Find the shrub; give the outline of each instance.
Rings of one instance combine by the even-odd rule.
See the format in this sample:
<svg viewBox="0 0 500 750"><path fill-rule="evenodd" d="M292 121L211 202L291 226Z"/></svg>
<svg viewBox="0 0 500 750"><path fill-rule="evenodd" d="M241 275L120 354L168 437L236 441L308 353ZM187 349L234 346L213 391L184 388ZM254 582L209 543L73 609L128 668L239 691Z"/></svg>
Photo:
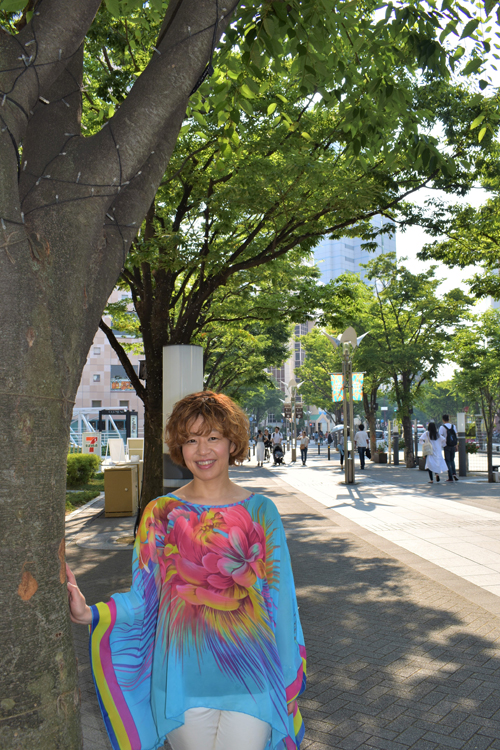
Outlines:
<svg viewBox="0 0 500 750"><path fill-rule="evenodd" d="M385 453L387 451L387 447L388 447L386 442L380 442L378 443L377 444L377 452L381 453Z"/></svg>
<svg viewBox="0 0 500 750"><path fill-rule="evenodd" d="M466 448L466 452L470 454L476 454L479 450L479 446L477 443L469 442L467 442L465 448Z"/></svg>
<svg viewBox="0 0 500 750"><path fill-rule="evenodd" d="M67 487L87 484L95 474L99 467L101 462L101 458L95 454L69 454L67 457Z"/></svg>

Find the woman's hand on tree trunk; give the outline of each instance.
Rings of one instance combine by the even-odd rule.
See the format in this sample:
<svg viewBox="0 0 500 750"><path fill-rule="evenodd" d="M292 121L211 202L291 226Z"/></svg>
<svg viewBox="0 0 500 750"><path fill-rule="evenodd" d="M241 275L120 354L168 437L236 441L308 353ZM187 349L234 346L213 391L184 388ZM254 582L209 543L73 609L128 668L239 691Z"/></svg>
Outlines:
<svg viewBox="0 0 500 750"><path fill-rule="evenodd" d="M92 613L91 609L86 603L85 597L84 597L77 584L76 579L68 564L66 564L67 584L69 605L70 609L70 617L72 622L78 624L91 624L92 620Z"/></svg>

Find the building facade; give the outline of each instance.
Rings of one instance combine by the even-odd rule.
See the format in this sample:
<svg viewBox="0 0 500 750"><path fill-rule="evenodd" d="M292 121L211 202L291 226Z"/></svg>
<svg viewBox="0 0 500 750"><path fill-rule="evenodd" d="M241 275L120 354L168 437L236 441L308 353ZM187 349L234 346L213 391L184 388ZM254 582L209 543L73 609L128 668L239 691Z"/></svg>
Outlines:
<svg viewBox="0 0 500 750"><path fill-rule="evenodd" d="M378 248L375 252L369 252L362 248L363 241L359 238L351 238L345 237L338 240L331 240L324 237L314 250L315 261L321 274L321 282L325 284L333 280L343 273L350 272L359 274L360 278L364 279L366 270L360 266L379 255L390 252L396 252L396 240L395 235L382 234L377 237L376 241ZM377 216L372 219L372 224L378 228L393 223L384 217Z"/></svg>
<svg viewBox="0 0 500 750"><path fill-rule="evenodd" d="M138 415L138 436L142 437L144 433L144 407L111 346L104 332L98 329L89 351L76 397L73 413L72 429L77 433L87 429L86 420L96 430L100 410L117 409L135 411ZM114 290L109 301L114 302L131 296L119 290ZM120 432L125 430L125 419L119 415L113 415L113 420ZM129 354L130 359L137 373L139 372L139 362L145 356ZM131 342L129 338L116 335L121 342ZM104 317L106 323L111 326L111 318ZM107 431L112 429L106 424Z"/></svg>

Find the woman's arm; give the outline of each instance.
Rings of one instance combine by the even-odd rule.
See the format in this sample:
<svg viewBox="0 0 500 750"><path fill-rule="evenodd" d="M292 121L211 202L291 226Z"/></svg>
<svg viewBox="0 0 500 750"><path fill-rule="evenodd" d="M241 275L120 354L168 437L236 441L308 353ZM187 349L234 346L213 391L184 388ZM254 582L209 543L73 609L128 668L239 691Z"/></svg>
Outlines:
<svg viewBox="0 0 500 750"><path fill-rule="evenodd" d="M67 584L69 605L70 609L70 618L73 623L88 625L92 623L92 613L91 609L86 603L85 597L84 597L77 584L76 579L68 564L66 563Z"/></svg>

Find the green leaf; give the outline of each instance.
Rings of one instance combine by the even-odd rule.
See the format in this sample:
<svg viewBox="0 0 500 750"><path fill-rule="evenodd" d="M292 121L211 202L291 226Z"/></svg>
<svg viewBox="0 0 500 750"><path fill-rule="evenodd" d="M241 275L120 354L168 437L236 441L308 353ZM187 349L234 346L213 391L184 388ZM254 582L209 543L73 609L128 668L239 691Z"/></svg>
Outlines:
<svg viewBox="0 0 500 750"><path fill-rule="evenodd" d="M105 0L106 7L110 14L116 18L119 18L121 14L119 0Z"/></svg>
<svg viewBox="0 0 500 750"><path fill-rule="evenodd" d="M247 99L240 99L239 101L239 105L244 112L249 115L253 115L253 108L251 102Z"/></svg>
<svg viewBox="0 0 500 750"><path fill-rule="evenodd" d="M244 97L248 99L252 99L255 98L255 95L247 84L243 84L240 88L240 91Z"/></svg>
<svg viewBox="0 0 500 750"><path fill-rule="evenodd" d="M476 18L468 22L464 28L462 34L460 38L461 40L467 37L471 36L480 24L480 19Z"/></svg>
<svg viewBox="0 0 500 750"><path fill-rule="evenodd" d="M482 123L485 118L485 114L482 114L475 118L475 119L471 124L470 128L471 130L477 127Z"/></svg>
<svg viewBox="0 0 500 750"><path fill-rule="evenodd" d="M473 73L476 73L483 63L483 60L478 58L469 61L465 67L463 71L463 75L469 75Z"/></svg>
<svg viewBox="0 0 500 750"><path fill-rule="evenodd" d="M480 143L482 140L487 131L487 127L483 127L480 131L478 137L478 142Z"/></svg>
<svg viewBox="0 0 500 750"><path fill-rule="evenodd" d="M268 115L272 115L276 109L278 103L274 102L270 104L267 109L267 113Z"/></svg>
<svg viewBox="0 0 500 750"><path fill-rule="evenodd" d="M20 11L24 9L27 3L26 0L2 0L0 3L0 9L7 12L11 12Z"/></svg>
<svg viewBox="0 0 500 750"><path fill-rule="evenodd" d="M268 16L266 16L263 20L263 25L265 30L269 37L273 38L275 34L275 28L273 20Z"/></svg>
<svg viewBox="0 0 500 750"><path fill-rule="evenodd" d="M277 98L281 100L282 102L287 103L288 103L288 101L284 96L280 94L276 94Z"/></svg>
<svg viewBox="0 0 500 750"><path fill-rule="evenodd" d="M308 132L303 131L302 133L301 131L301 135L305 140L310 141L311 141L311 137Z"/></svg>
<svg viewBox="0 0 500 750"><path fill-rule="evenodd" d="M194 112L193 110L193 115L194 119L198 122L198 124L204 127L208 126L207 125L207 122L205 118L199 111L195 110Z"/></svg>

